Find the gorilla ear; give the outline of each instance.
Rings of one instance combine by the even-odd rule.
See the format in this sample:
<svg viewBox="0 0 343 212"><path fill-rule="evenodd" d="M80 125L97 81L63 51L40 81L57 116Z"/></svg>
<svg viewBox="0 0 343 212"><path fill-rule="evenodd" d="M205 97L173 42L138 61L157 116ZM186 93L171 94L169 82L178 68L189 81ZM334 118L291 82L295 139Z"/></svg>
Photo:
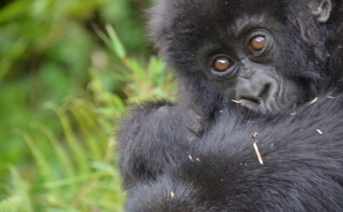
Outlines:
<svg viewBox="0 0 343 212"><path fill-rule="evenodd" d="M316 18L319 23L323 23L327 22L330 16L332 8L332 5L330 0L312 0L310 4L311 11L313 16Z"/></svg>

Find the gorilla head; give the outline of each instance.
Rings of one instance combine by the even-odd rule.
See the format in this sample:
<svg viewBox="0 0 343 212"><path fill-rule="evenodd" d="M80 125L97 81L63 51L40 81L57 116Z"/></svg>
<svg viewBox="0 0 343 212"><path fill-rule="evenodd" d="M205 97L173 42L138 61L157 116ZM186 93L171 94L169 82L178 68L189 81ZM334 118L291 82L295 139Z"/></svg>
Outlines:
<svg viewBox="0 0 343 212"><path fill-rule="evenodd" d="M183 86L181 93L184 101L194 110L205 118L210 118L212 113L223 108L228 104L238 103L243 107L261 114L278 112L284 109L289 109L299 104L313 99L318 93L332 86L338 87L337 80L342 71L342 62L337 60L342 52L340 44L342 40L342 0L307 0L303 1L293 0L244 0L240 1L218 0L160 0L155 7L151 10L152 16L150 23L151 35L154 42L171 67L176 70Z"/></svg>

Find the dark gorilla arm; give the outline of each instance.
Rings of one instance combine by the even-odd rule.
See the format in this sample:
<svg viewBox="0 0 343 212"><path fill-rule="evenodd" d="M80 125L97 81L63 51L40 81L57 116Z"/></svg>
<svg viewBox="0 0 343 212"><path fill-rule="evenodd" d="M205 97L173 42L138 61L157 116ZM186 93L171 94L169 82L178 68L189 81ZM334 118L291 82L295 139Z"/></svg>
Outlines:
<svg viewBox="0 0 343 212"><path fill-rule="evenodd" d="M261 117L247 122L246 117L238 107L223 111L211 130L200 140L193 145L188 152L184 154L177 165L172 167L152 184L142 184L132 189L127 201L126 212L205 212L232 211L289 212L293 211L302 212L343 212L343 112L343 96L332 98L320 97L318 102L298 108L297 115ZM253 145L255 142L260 152L263 165L259 160ZM252 136L255 132L260 133L256 136Z"/></svg>
<svg viewBox="0 0 343 212"><path fill-rule="evenodd" d="M135 106L131 111L130 115L123 124L119 138L120 145L119 154L119 163L124 181L125 188L130 188L136 184L155 179L158 175L162 174L167 166L174 163L189 147L195 141L199 138L201 131L200 117L183 106L165 102L147 103Z"/></svg>

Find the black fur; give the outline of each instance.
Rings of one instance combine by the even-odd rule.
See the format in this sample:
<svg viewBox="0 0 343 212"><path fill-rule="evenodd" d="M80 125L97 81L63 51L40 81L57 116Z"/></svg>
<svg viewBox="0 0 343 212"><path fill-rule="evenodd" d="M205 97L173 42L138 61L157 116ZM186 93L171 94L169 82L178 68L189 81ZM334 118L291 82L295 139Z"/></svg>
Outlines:
<svg viewBox="0 0 343 212"><path fill-rule="evenodd" d="M184 152L184 150L189 148L194 141L198 140L199 134L202 130L198 120L199 118L195 113L180 105L176 105L166 102L160 102L153 104L145 104L137 106L131 110L131 114L123 125L121 131L119 139L121 143L120 148L120 166L123 176L125 188L130 188L135 185L148 180L154 179L163 172L166 164L179 159Z"/></svg>
<svg viewBox="0 0 343 212"><path fill-rule="evenodd" d="M332 13L327 23L318 23L309 12L309 4L320 0L184 0L159 0L151 12L150 28L152 40L170 65L175 71L181 83L180 98L177 104L167 102L147 103L136 106L124 122L120 134L119 163L125 187L129 192L126 210L132 212L142 211L146 212L237 211L343 211L343 138L343 98L342 94L343 64L343 0L332 0ZM206 64L208 54L202 49L221 48L227 47L236 41L227 39L225 30L234 30L260 18L273 35L277 46L273 63L281 89L287 90L291 85L299 92L294 106L271 114L264 114L244 108L233 102L235 89L230 81L214 79L208 72ZM260 164L253 146L254 141L259 148L264 164ZM320 96L318 102L309 104L316 96ZM259 133L256 138L252 138L254 131ZM293 83L284 85L283 81L288 81ZM334 99L326 97L330 94L334 95Z"/></svg>
<svg viewBox="0 0 343 212"><path fill-rule="evenodd" d="M259 211L263 212L274 211L320 212L329 211L343 211L343 112L343 95L334 99L322 97L315 103L299 108L296 115L281 115L251 119L247 114L237 107L223 111L218 120L204 137L189 149L177 163L170 166L167 172L160 176L154 182L143 183L132 190L127 203L127 211L134 212L173 212L180 211L184 212L249 211ZM259 161L253 146L254 141L258 147L263 161L263 166ZM255 132L259 133L255 139L253 135Z"/></svg>

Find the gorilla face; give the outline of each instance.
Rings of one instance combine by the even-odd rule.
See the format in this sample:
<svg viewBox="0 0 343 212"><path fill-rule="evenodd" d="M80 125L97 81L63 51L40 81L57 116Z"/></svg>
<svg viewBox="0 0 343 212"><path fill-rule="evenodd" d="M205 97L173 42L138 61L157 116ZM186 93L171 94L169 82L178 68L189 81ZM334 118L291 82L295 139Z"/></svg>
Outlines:
<svg viewBox="0 0 343 212"><path fill-rule="evenodd" d="M202 65L202 72L210 79L221 86L228 94L232 89L232 101L242 106L262 113L278 111L292 106L301 96L298 92L300 89L295 82L282 75L283 71L277 67L278 59L282 56L281 47L283 41L274 37L282 37L278 29L276 23L270 23L274 28L270 28L265 25L264 17L257 17L247 20L236 20L234 26L244 26L240 28L229 29L226 33L225 41L216 48L205 48L201 50L205 57L197 62Z"/></svg>
<svg viewBox="0 0 343 212"><path fill-rule="evenodd" d="M223 108L228 104L238 103L243 107L259 113L274 113L285 109L289 109L300 103L308 101L316 96L318 88L326 86L326 77L323 68L326 62L325 49L326 29L319 24L328 21L331 10L331 2L326 0L298 1L229 1L212 0L168 1L160 1L153 11L153 17L150 23L152 33L151 34L157 47L166 58L168 63L175 69L184 87L182 95L187 97L185 101L200 108L195 110L202 114L207 114Z"/></svg>

